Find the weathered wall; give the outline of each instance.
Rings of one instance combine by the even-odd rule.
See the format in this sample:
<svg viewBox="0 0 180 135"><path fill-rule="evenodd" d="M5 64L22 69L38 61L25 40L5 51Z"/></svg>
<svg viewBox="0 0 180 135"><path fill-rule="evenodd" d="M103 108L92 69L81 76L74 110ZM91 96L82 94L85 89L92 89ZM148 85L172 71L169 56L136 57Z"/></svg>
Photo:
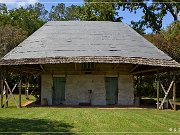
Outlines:
<svg viewBox="0 0 180 135"><path fill-rule="evenodd" d="M134 92L133 79L133 75L121 75L119 76L118 85L118 104L121 105L133 105L134 103Z"/></svg>
<svg viewBox="0 0 180 135"><path fill-rule="evenodd" d="M71 105L78 105L79 103L88 102L90 101L90 95L87 90L93 90L91 100L92 105L106 105L106 99L105 80L105 75L88 75L82 74L84 75L68 75L66 76L65 95L65 100L64 104ZM133 105L134 103L134 95L133 80L133 76L131 75L119 75L118 84L118 104L123 105ZM42 82L41 99L46 98L47 98L49 105L53 104L52 103L52 75L50 74L42 75ZM108 75L109 78L111 75ZM115 76L111 76L113 77L115 77Z"/></svg>
<svg viewBox="0 0 180 135"><path fill-rule="evenodd" d="M53 84L52 79L52 75L50 74L42 74L41 77L41 102L43 98L46 98L48 102L48 105L52 105L52 86L53 86L52 82Z"/></svg>
<svg viewBox="0 0 180 135"><path fill-rule="evenodd" d="M104 76L102 75L67 75L66 81L66 85L65 90L66 88L65 97L66 99L65 104L78 105L79 103L90 102L90 95L88 92L88 90L92 90L91 99L92 106L93 105L106 105L105 94L105 83Z"/></svg>

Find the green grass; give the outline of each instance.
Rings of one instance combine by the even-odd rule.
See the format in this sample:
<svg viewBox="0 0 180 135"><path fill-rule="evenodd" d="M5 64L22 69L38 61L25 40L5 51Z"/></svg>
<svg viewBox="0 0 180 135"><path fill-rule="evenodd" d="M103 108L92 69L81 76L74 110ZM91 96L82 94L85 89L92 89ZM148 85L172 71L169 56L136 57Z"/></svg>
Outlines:
<svg viewBox="0 0 180 135"><path fill-rule="evenodd" d="M0 109L0 132L25 132L21 134L32 132L68 132L72 133L87 132L108 132L108 134L112 134L111 132L167 132L171 133L169 130L170 128L175 129L179 130L174 133L180 134L180 111L164 110L159 111L155 109L128 109L112 108L108 109L98 108L57 108L53 107L49 108L48 107L30 108L23 108L17 109L11 96L9 103L9 108ZM22 103L25 103L27 101L24 95L22 95ZM34 101L35 99L32 95L29 100ZM18 95L15 95L15 97L18 103ZM165 133L158 133L163 135Z"/></svg>
<svg viewBox="0 0 180 135"><path fill-rule="evenodd" d="M74 133L81 132L169 132L169 128L176 128L178 131L175 132L180 134L180 115L180 111L164 110L159 111L154 109L114 109L92 108L55 108L41 107L39 108L22 108L18 109L14 108L10 108L0 109L0 132L70 132Z"/></svg>

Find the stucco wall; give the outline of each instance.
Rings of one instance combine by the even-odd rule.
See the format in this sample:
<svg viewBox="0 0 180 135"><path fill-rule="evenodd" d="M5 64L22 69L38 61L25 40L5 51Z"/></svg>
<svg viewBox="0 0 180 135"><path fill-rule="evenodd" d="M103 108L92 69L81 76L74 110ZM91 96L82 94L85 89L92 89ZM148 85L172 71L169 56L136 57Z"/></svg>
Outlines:
<svg viewBox="0 0 180 135"><path fill-rule="evenodd" d="M134 103L134 93L133 80L133 76L131 75L121 75L119 76L118 85L118 104L121 105L133 105Z"/></svg>
<svg viewBox="0 0 180 135"><path fill-rule="evenodd" d="M102 75L67 75L66 82L66 88L65 97L66 99L65 104L78 105L79 103L90 102L90 95L88 92L88 90L92 90L91 99L92 106L93 105L104 105L106 104L105 95L105 83L104 76Z"/></svg>
<svg viewBox="0 0 180 135"><path fill-rule="evenodd" d="M50 74L42 74L41 77L41 100L42 102L43 98L46 98L48 102L48 105L52 105L52 86L53 86L52 82L53 84L52 79L52 75Z"/></svg>
<svg viewBox="0 0 180 135"><path fill-rule="evenodd" d="M90 98L89 95L88 90L92 90L92 94L91 101L92 105L106 105L106 99L105 80L105 76L103 75L68 75L66 76L65 95L65 100L64 104L71 105L77 105L84 102L89 102ZM119 75L118 82L118 104L123 105L133 105L134 99L133 77L132 75ZM50 74L42 75L42 82L41 99L46 98L47 98L49 105L53 104L52 103L52 75Z"/></svg>

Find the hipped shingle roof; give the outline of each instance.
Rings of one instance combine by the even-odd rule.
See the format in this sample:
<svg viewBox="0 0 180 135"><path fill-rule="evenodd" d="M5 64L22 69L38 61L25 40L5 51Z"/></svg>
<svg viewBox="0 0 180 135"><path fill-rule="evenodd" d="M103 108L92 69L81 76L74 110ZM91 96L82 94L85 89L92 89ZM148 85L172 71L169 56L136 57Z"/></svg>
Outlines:
<svg viewBox="0 0 180 135"><path fill-rule="evenodd" d="M54 22L48 22L34 33L18 46L2 58L0 65L10 65L33 64L60 63L68 63L73 62L77 63L88 62L111 63L128 63L146 65L161 66L176 67L180 67L180 64L176 62L170 57L166 54L157 48L127 25L119 22L95 21L56 21Z"/></svg>

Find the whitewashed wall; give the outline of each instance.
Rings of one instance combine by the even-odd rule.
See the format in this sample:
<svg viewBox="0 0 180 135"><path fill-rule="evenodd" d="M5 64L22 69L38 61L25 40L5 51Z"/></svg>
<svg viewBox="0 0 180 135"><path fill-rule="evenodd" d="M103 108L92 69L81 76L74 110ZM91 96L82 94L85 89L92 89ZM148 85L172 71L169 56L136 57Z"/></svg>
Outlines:
<svg viewBox="0 0 180 135"><path fill-rule="evenodd" d="M90 98L89 95L88 90L92 90L92 96L91 101L92 105L106 105L106 99L105 80L105 76L103 75L68 75L66 76L65 95L65 100L64 104L69 105L77 105L84 102L89 102ZM131 75L119 75L118 84L118 104L121 105L133 105L134 103L134 95L133 80L133 76ZM49 105L52 105L52 76L51 74L41 75L42 79L42 82L41 99L46 98L47 98ZM110 77L110 75L107 76Z"/></svg>
<svg viewBox="0 0 180 135"><path fill-rule="evenodd" d="M48 102L49 105L52 105L52 88L53 84L52 79L52 75L50 74L42 74L41 77L41 100L42 102L43 98L46 98Z"/></svg>
<svg viewBox="0 0 180 135"><path fill-rule="evenodd" d="M88 92L88 90L92 90L92 96L91 96L92 101L92 105L106 105L105 94L105 80L103 75L68 75L66 79L66 88L65 97L66 99L65 104L77 105L80 103L89 102L90 100L90 95Z"/></svg>
<svg viewBox="0 0 180 135"><path fill-rule="evenodd" d="M118 104L121 105L133 105L134 103L134 92L133 79L133 75L121 75L119 76L118 85Z"/></svg>

